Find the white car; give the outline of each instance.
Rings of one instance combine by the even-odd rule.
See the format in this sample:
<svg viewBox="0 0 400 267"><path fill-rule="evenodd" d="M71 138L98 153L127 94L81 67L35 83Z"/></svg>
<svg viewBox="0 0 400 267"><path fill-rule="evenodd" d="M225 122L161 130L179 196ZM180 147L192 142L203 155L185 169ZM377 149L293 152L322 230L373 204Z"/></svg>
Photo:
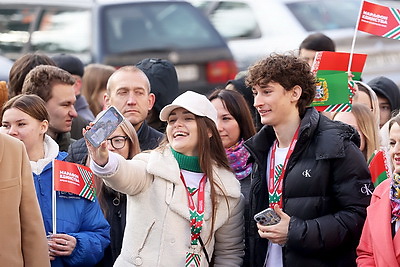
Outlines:
<svg viewBox="0 0 400 267"><path fill-rule="evenodd" d="M333 39L336 45L336 51L350 52L356 23L362 0L251 0L192 0L191 3L202 10L209 18L219 32L228 40L228 44L236 60L240 70L244 70L250 65L259 59L268 55L272 52L285 52L291 50L297 50L303 39L313 32L321 32ZM389 39L361 32L357 32L355 52L368 54L366 65L362 76L365 82L377 76L383 75L392 79L400 85L400 41ZM374 1L380 4L398 8L398 1Z"/></svg>

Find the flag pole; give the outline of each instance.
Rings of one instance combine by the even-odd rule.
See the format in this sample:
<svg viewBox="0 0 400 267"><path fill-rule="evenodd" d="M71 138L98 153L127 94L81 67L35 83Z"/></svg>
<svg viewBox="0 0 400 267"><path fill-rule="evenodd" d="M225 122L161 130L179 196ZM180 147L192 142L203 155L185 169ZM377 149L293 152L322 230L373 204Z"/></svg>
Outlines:
<svg viewBox="0 0 400 267"><path fill-rule="evenodd" d="M53 158L52 165L52 216L53 230L53 234L55 234L57 233L56 228L56 194L54 182L55 172L54 164L54 160Z"/></svg>
<svg viewBox="0 0 400 267"><path fill-rule="evenodd" d="M352 63L354 51L356 38L359 25L359 23L362 11L363 6L365 1L363 1L360 7L358 16L354 33L352 42L350 54L348 68L348 74L350 74L351 70Z"/></svg>

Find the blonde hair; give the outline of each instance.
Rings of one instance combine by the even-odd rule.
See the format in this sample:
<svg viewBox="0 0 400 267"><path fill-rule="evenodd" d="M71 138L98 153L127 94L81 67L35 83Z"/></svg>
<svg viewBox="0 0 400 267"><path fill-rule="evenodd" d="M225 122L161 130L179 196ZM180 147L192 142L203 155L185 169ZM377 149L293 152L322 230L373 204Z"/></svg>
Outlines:
<svg viewBox="0 0 400 267"><path fill-rule="evenodd" d="M372 108L372 112L377 124L377 125L379 129L380 121L380 114L379 103L378 98L376 94L369 85L360 81L354 81L358 88L358 91L360 91L364 92L368 95L370 100L370 104ZM353 102L355 105L358 97L357 93L354 97L354 102Z"/></svg>
<svg viewBox="0 0 400 267"><path fill-rule="evenodd" d="M125 118L119 126L124 132L128 136L129 144L129 151L127 159L132 159L136 154L140 153L139 141L135 130L131 123ZM105 196L107 193L114 192L114 193L118 199L125 198L124 194L116 191L105 185L103 179L96 177L96 185L97 195L99 203L104 215L107 215L108 211L107 202ZM88 160L87 166L89 162ZM97 115L100 116L102 115Z"/></svg>
<svg viewBox="0 0 400 267"><path fill-rule="evenodd" d="M368 160L374 152L375 150L379 150L380 145L379 138L379 130L377 125L373 114L369 108L362 104L358 104L356 103L352 105L351 113L354 115L358 126L358 130L359 134L364 136L365 140L365 146L362 152L366 160ZM335 113L333 117L334 119L338 113Z"/></svg>

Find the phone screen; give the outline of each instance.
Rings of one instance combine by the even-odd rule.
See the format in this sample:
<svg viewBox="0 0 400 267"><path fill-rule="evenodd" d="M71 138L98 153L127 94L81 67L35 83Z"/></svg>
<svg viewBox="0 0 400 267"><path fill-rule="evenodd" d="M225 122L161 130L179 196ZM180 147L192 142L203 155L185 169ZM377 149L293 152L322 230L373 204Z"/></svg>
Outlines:
<svg viewBox="0 0 400 267"><path fill-rule="evenodd" d="M86 132L85 137L94 147L99 147L101 143L109 137L116 129L123 120L123 117L114 106L110 106L99 119L95 121L94 125Z"/></svg>

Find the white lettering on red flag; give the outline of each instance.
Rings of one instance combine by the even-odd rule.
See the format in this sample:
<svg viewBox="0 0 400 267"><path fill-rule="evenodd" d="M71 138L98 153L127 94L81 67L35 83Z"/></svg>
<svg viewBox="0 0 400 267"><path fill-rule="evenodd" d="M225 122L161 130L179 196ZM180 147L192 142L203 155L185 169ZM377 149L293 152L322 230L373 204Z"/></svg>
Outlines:
<svg viewBox="0 0 400 267"><path fill-rule="evenodd" d="M53 180L54 184L54 188L56 191L60 191L72 193L83 197L93 201L95 197L95 192L93 179L93 175L92 171L88 167L81 165L64 161L54 160L53 170L54 175Z"/></svg>
<svg viewBox="0 0 400 267"><path fill-rule="evenodd" d="M363 3L358 26L358 30L372 34L388 38L395 39L400 39L400 10L377 4L365 1Z"/></svg>

